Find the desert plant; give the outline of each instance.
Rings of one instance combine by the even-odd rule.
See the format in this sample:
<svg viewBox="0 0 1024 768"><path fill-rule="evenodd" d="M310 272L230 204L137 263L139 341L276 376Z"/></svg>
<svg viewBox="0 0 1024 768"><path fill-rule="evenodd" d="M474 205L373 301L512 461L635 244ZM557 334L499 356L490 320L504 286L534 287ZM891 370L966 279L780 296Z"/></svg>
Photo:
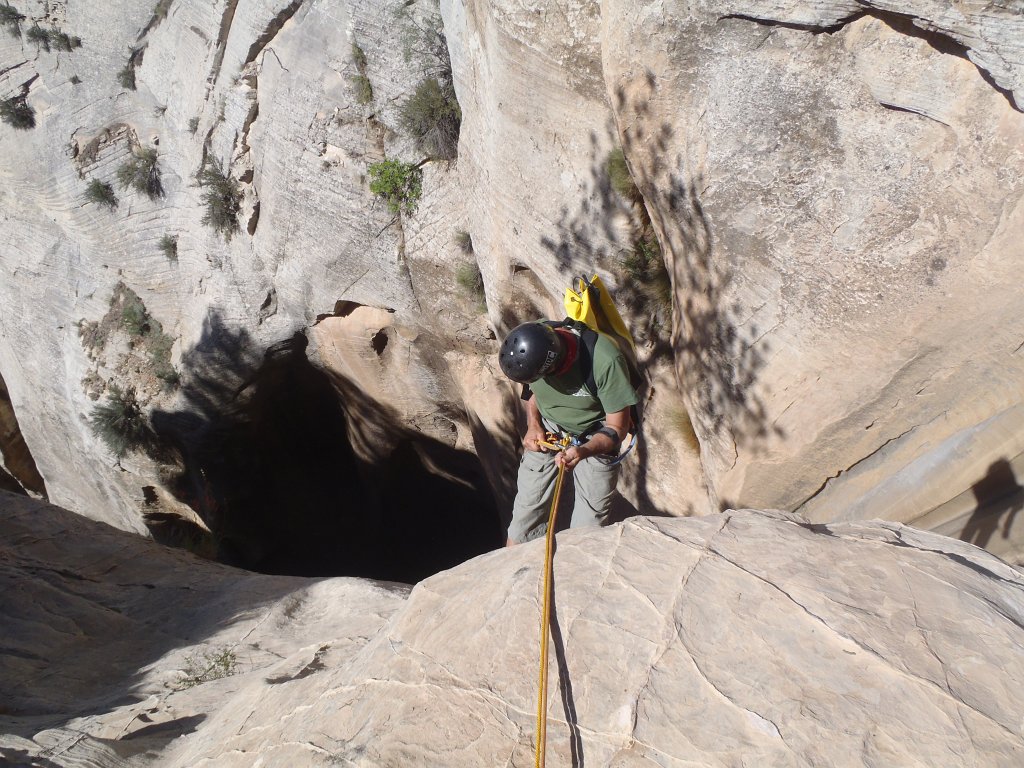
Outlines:
<svg viewBox="0 0 1024 768"><path fill-rule="evenodd" d="M352 47L352 58L359 72L364 74L367 66L367 58L365 53L361 47L357 44L353 42Z"/></svg>
<svg viewBox="0 0 1024 768"><path fill-rule="evenodd" d="M487 310L484 282L477 262L465 262L458 267L456 273L456 281L465 293L476 300L478 308L483 312Z"/></svg>
<svg viewBox="0 0 1024 768"><path fill-rule="evenodd" d="M51 32L41 27L37 24L33 24L26 33L26 39L47 51L50 51Z"/></svg>
<svg viewBox="0 0 1024 768"><path fill-rule="evenodd" d="M178 258L178 242L177 237L165 233L158 243L159 248L170 261L176 262Z"/></svg>
<svg viewBox="0 0 1024 768"><path fill-rule="evenodd" d="M362 74L350 76L350 82L355 92L355 98L357 103L361 105L366 105L371 103L373 99L373 90L372 85L368 77Z"/></svg>
<svg viewBox="0 0 1024 768"><path fill-rule="evenodd" d="M190 119L188 123L188 127L191 134L195 134L199 126L200 118L197 116Z"/></svg>
<svg viewBox="0 0 1024 768"><path fill-rule="evenodd" d="M117 77L121 86L129 90L136 90L136 79L135 70L131 63L129 63L119 71Z"/></svg>
<svg viewBox="0 0 1024 768"><path fill-rule="evenodd" d="M148 195L152 200L162 196L163 192L157 160L158 154L156 148L140 148L117 170L117 178L122 190L131 188Z"/></svg>
<svg viewBox="0 0 1024 768"><path fill-rule="evenodd" d="M389 211L396 214L414 212L422 193L422 171L417 165L393 160L386 160L369 165L370 188L372 192L386 201Z"/></svg>
<svg viewBox="0 0 1024 768"><path fill-rule="evenodd" d="M632 201L639 200L641 195L628 168L622 148L616 148L609 153L605 163L605 169L612 187L616 192L626 199Z"/></svg>
<svg viewBox="0 0 1024 768"><path fill-rule="evenodd" d="M227 677L237 673L237 658L233 650L229 648L222 648L218 650L207 651L201 655L197 653L186 658L186 665L175 685L177 690L183 690L207 682Z"/></svg>
<svg viewBox="0 0 1024 768"><path fill-rule="evenodd" d="M151 318L151 330L145 341L146 347L149 353L155 376L163 381L166 386L171 389L177 387L180 381L180 375L171 363L171 350L174 340L168 334L164 333L158 320Z"/></svg>
<svg viewBox="0 0 1024 768"><path fill-rule="evenodd" d="M76 74L71 77L69 81L71 84L76 85L80 84L82 82L80 77Z"/></svg>
<svg viewBox="0 0 1024 768"><path fill-rule="evenodd" d="M151 318L147 309L139 296L130 290L125 290L123 297L123 303L121 309L121 324L125 331L134 339L139 339L151 332Z"/></svg>
<svg viewBox="0 0 1024 768"><path fill-rule="evenodd" d="M436 78L429 78L420 82L412 96L400 106L400 119L402 127L415 140L417 148L436 159L451 160L457 156L457 148L462 114L452 85L449 80L443 84Z"/></svg>
<svg viewBox="0 0 1024 768"><path fill-rule="evenodd" d="M663 319L671 309L672 297L671 279L665 266L661 251L656 239L651 234L635 242L633 249L622 256L621 264L626 275L632 284L626 287L628 291L642 297L649 310L649 320Z"/></svg>
<svg viewBox="0 0 1024 768"><path fill-rule="evenodd" d="M58 31L52 31L49 36L49 40L51 45L58 50L71 51L82 46L81 38L67 35L66 33Z"/></svg>
<svg viewBox="0 0 1024 768"><path fill-rule="evenodd" d="M165 19L174 0L159 0L155 7L153 12L155 17L160 20Z"/></svg>
<svg viewBox="0 0 1024 768"><path fill-rule="evenodd" d="M457 230L454 237L454 242L465 255L473 254L474 250L471 236L469 232L465 230Z"/></svg>
<svg viewBox="0 0 1024 768"><path fill-rule="evenodd" d="M88 201L105 206L112 210L117 207L118 201L114 191L112 185L107 182L103 182L97 179L92 179L86 188L85 196Z"/></svg>
<svg viewBox="0 0 1024 768"><path fill-rule="evenodd" d="M27 130L36 126L34 111L27 101L24 95L9 98L0 102L0 120L17 129Z"/></svg>
<svg viewBox="0 0 1024 768"><path fill-rule="evenodd" d="M204 189L202 197L206 210L202 222L211 226L227 240L240 229L237 218L241 207L242 193L237 181L224 172L221 165L215 161L209 159L200 170L196 178Z"/></svg>
<svg viewBox="0 0 1024 768"><path fill-rule="evenodd" d="M0 26L4 26L12 36L20 36L20 22L24 20L25 16L17 11L18 10L6 3L0 6Z"/></svg>
<svg viewBox="0 0 1024 768"><path fill-rule="evenodd" d="M144 447L149 442L150 432L146 419L138 402L133 388L122 389L111 383L106 401L94 407L89 420L90 425L95 435L102 440L115 456L120 459L130 451Z"/></svg>

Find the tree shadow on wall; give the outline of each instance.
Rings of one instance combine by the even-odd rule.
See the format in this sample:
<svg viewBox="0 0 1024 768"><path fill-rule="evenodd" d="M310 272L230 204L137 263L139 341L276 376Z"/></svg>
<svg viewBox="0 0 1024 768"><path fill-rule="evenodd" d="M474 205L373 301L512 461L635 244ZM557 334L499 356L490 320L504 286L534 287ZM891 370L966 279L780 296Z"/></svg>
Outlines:
<svg viewBox="0 0 1024 768"><path fill-rule="evenodd" d="M614 298L634 328L638 341L648 346L648 360L673 359L681 386L689 394L693 422L703 428L701 438L716 437L750 447L772 434L782 436L781 430L769 422L763 398L754 389L769 346L758 339L763 329L742 319L746 309L727 295L735 266L715 253L711 227L696 191L703 185L700 177L687 172L679 155L669 161L674 128L666 122L651 130L651 100L657 88L656 77L650 72L628 88L620 86L614 97L616 113L635 115L620 135L612 120L605 127L609 145L621 146L640 199L629 201L613 188L597 134L592 134L590 175L583 198L575 211L563 208L552 235L542 237L541 243L555 258L560 270L600 267L620 276L620 286ZM625 242L612 222L624 215L653 226L671 281L671 328L657 327L649 293L623 272L624 256L635 243ZM639 452L637 480L638 507L646 512L655 510L646 481L648 462L647 452ZM647 161L630 163L631 156L651 152Z"/></svg>
<svg viewBox="0 0 1024 768"><path fill-rule="evenodd" d="M690 395L694 420L704 427L705 432L750 448L771 435L784 436L781 429L770 423L763 398L755 392L758 375L765 364L770 345L760 339L764 330L749 320L750 311L729 296L729 287L738 266L716 251L711 224L697 193L704 186L700 174L686 169L681 155L668 159L674 127L666 122L649 132L643 119L651 113L650 101L658 87L656 77L648 71L645 78L631 85L632 98L622 86L616 92L616 110L636 115L622 133L622 145L627 159L634 150L651 147L655 150L650 162L632 165L635 180L658 234L671 276L674 307L671 346L681 384Z"/></svg>
<svg viewBox="0 0 1024 768"><path fill-rule="evenodd" d="M177 451L181 463L167 483L174 496L194 509L214 534L218 560L259 572L299 575L349 575L411 583L497 546L502 542L495 506L476 457L398 425L396 414L347 383L329 378L306 359L307 339L300 333L259 353L245 330L231 330L216 313L208 316L200 342L182 356L182 408L152 413L151 421L159 438ZM359 455L349 440L354 434L377 450Z"/></svg>

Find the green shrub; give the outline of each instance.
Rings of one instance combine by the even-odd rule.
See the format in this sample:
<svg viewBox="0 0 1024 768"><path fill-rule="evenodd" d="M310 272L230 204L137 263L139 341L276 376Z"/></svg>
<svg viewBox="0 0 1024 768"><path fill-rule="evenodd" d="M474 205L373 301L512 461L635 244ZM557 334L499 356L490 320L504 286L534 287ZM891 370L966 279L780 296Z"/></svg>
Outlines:
<svg viewBox="0 0 1024 768"><path fill-rule="evenodd" d="M370 185L371 192L385 200L389 211L396 214L402 212L411 214L415 210L422 193L422 171L417 165L393 160L386 160L369 165Z"/></svg>
<svg viewBox="0 0 1024 768"><path fill-rule="evenodd" d="M361 105L366 105L371 103L373 99L373 90L371 82L367 76L361 74L350 77L350 82L355 92L355 98L357 103Z"/></svg>
<svg viewBox="0 0 1024 768"><path fill-rule="evenodd" d="M229 648L223 648L218 651L205 652L201 657L197 654L187 657L185 667L175 685L177 690L183 690L207 682L227 677L237 673L237 658L233 650Z"/></svg>
<svg viewBox="0 0 1024 768"><path fill-rule="evenodd" d="M161 379L168 388L172 389L178 385L181 377L171 363L171 350L174 340L167 334L163 332L162 327L158 321L151 318L151 324L152 329L145 341L153 367L154 375Z"/></svg>
<svg viewBox="0 0 1024 768"><path fill-rule="evenodd" d="M148 311L140 297L132 291L125 289L121 314L121 325L133 340L140 339L151 331L151 318Z"/></svg>
<svg viewBox="0 0 1024 768"><path fill-rule="evenodd" d="M150 431L144 415L138 402L133 388L122 390L111 383L106 402L95 406L89 418L90 425L95 435L102 440L115 456L120 459L130 451L139 449L147 445L150 439Z"/></svg>
<svg viewBox="0 0 1024 768"><path fill-rule="evenodd" d="M240 229L237 218L241 208L242 192L237 181L225 173L218 162L210 160L201 168L197 177L200 186L204 187L202 198L207 210L201 222L211 226L227 240Z"/></svg>
<svg viewBox="0 0 1024 768"><path fill-rule="evenodd" d="M160 20L164 20L166 17L172 4L172 0L159 0L153 11L155 17Z"/></svg>
<svg viewBox="0 0 1024 768"><path fill-rule="evenodd" d="M190 119L188 123L188 127L191 134L195 134L199 126L200 118L197 116Z"/></svg>
<svg viewBox="0 0 1024 768"><path fill-rule="evenodd" d="M173 236L169 234L165 234L160 240L158 244L159 248L170 261L176 262L178 258L177 246L178 242L177 237Z"/></svg>
<svg viewBox="0 0 1024 768"><path fill-rule="evenodd" d="M633 283L633 287L643 294L651 304L654 311L660 313L667 312L671 308L672 296L671 279L665 266L660 247L652 235L636 242L633 249L624 256L621 262L625 273Z"/></svg>
<svg viewBox="0 0 1024 768"><path fill-rule="evenodd" d="M357 44L353 42L352 47L352 58L359 72L364 74L367 66L367 58L365 53L361 47Z"/></svg>
<svg viewBox="0 0 1024 768"><path fill-rule="evenodd" d="M471 236L469 232L465 230L457 230L454 237L454 242L465 255L473 254L474 250Z"/></svg>
<svg viewBox="0 0 1024 768"><path fill-rule="evenodd" d="M156 148L141 148L133 152L133 156L120 167L117 172L117 179L122 189L132 188L139 192L144 193L152 200L162 196L163 192L157 160L158 154Z"/></svg>
<svg viewBox="0 0 1024 768"><path fill-rule="evenodd" d="M20 22L24 20L25 16L17 11L15 8L7 4L4 4L0 6L0 25L5 26L11 36L20 37Z"/></svg>
<svg viewBox="0 0 1024 768"><path fill-rule="evenodd" d="M136 90L136 79L134 67L130 63L118 72L118 80L122 87L132 91Z"/></svg>
<svg viewBox="0 0 1024 768"><path fill-rule="evenodd" d="M41 27L37 23L28 29L26 36L27 40L34 43L45 50L50 51L51 32Z"/></svg>
<svg viewBox="0 0 1024 768"><path fill-rule="evenodd" d="M97 179L92 179L86 188L85 196L88 201L105 206L112 210L117 207L118 201L112 186L107 182L103 182Z"/></svg>
<svg viewBox="0 0 1024 768"><path fill-rule="evenodd" d="M28 130L36 126L34 111L27 102L25 96L15 96L0 102L0 120L19 130Z"/></svg>
<svg viewBox="0 0 1024 768"><path fill-rule="evenodd" d="M630 201L640 200L641 195L628 168L622 148L617 148L608 154L605 165L605 169L612 187L618 194Z"/></svg>
<svg viewBox="0 0 1024 768"><path fill-rule="evenodd" d="M63 32L55 31L50 33L50 42L55 49L66 51L71 51L82 46L81 38L70 36Z"/></svg>
<svg viewBox="0 0 1024 768"><path fill-rule="evenodd" d="M417 148L435 159L452 160L457 156L457 148L462 115L453 87L449 81L443 85L435 78L429 78L420 82L412 96L400 106L400 119L402 127L415 141Z"/></svg>
<svg viewBox="0 0 1024 768"><path fill-rule="evenodd" d="M476 300L478 308L483 312L487 310L485 289L482 275L477 262L467 262L460 265L456 272L456 281L465 293Z"/></svg>

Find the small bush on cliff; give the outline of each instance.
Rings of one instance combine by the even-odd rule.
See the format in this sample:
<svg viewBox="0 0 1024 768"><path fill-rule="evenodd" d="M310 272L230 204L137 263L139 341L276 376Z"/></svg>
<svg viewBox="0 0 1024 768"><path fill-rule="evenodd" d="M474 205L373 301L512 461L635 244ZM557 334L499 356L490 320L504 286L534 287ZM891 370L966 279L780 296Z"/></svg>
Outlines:
<svg viewBox="0 0 1024 768"><path fill-rule="evenodd" d="M186 665L175 685L176 690L183 690L207 682L227 677L237 673L237 657L233 650L229 648L205 652L201 656L197 653L186 658Z"/></svg>
<svg viewBox="0 0 1024 768"><path fill-rule="evenodd" d="M50 42L52 46L58 50L67 51L69 52L77 48L81 47L82 43L81 38L74 36L70 36L64 32L56 31L50 32Z"/></svg>
<svg viewBox="0 0 1024 768"><path fill-rule="evenodd" d="M605 168L606 172L613 189L624 198L630 201L635 201L641 198L640 192L628 168L622 148L616 148L606 157Z"/></svg>
<svg viewBox="0 0 1024 768"><path fill-rule="evenodd" d="M17 9L7 3L0 5L0 26L4 26L11 35L16 37L20 35L20 22L24 20L25 16L17 11Z"/></svg>
<svg viewBox="0 0 1024 768"><path fill-rule="evenodd" d="M166 233L159 241L158 246L169 261L176 262L178 259L178 241L176 237Z"/></svg>
<svg viewBox="0 0 1024 768"><path fill-rule="evenodd" d="M122 189L134 189L139 192L144 193L152 200L163 196L163 191L159 168L157 162L158 156L156 148L141 148L117 170L117 179Z"/></svg>
<svg viewBox="0 0 1024 768"><path fill-rule="evenodd" d="M172 0L159 0L155 7L153 12L156 19L161 20L165 19L172 4Z"/></svg>
<svg viewBox="0 0 1024 768"><path fill-rule="evenodd" d="M34 111L24 96L15 96L0 102L0 120L17 129L27 130L36 126Z"/></svg>
<svg viewBox="0 0 1024 768"><path fill-rule="evenodd" d="M414 212L422 193L422 171L417 165L393 160L386 160L369 165L370 185L371 192L385 200L389 211L396 214Z"/></svg>
<svg viewBox="0 0 1024 768"><path fill-rule="evenodd" d="M367 58L365 52L358 44L352 43L352 57L359 74L350 77L350 81L355 91L357 104L365 105L371 103L373 98L373 90L372 85L367 75Z"/></svg>
<svg viewBox="0 0 1024 768"><path fill-rule="evenodd" d="M464 293L476 301L478 309L482 312L487 312L485 288L482 274L476 262L468 262L460 265L456 272L456 280Z"/></svg>
<svg viewBox="0 0 1024 768"><path fill-rule="evenodd" d="M467 230L457 230L454 237L455 243L463 253L469 255L473 253L474 251L471 235Z"/></svg>
<svg viewBox="0 0 1024 768"><path fill-rule="evenodd" d="M417 148L434 159L451 160L456 157L462 115L451 81L442 82L435 78L429 78L420 82L412 96L400 107L400 118L403 129L414 138Z"/></svg>
<svg viewBox="0 0 1024 768"><path fill-rule="evenodd" d="M122 87L132 91L136 90L136 78L134 66L130 63L129 63L117 73L118 80Z"/></svg>
<svg viewBox="0 0 1024 768"><path fill-rule="evenodd" d="M350 81L355 92L355 98L357 103L361 105L366 105L371 103L373 99L373 90L372 85L368 77L361 74L350 76Z"/></svg>
<svg viewBox="0 0 1024 768"><path fill-rule="evenodd" d="M97 179L92 179L86 188L85 196L88 201L105 206L111 210L115 209L118 205L118 201L114 191L112 185L107 182L103 182Z"/></svg>
<svg viewBox="0 0 1024 768"><path fill-rule="evenodd" d="M95 406L89 420L90 425L95 435L103 441L119 460L129 452L144 447L150 441L150 432L146 419L138 402L133 387L123 390L115 385L111 384L106 402Z"/></svg>
<svg viewBox="0 0 1024 768"><path fill-rule="evenodd" d="M26 39L46 51L50 51L50 39L51 33L37 24L33 24L26 33Z"/></svg>
<svg viewBox="0 0 1024 768"><path fill-rule="evenodd" d="M241 208L242 192L237 181L230 177L216 161L210 160L200 170L197 177L200 186L204 187L202 198L207 210L201 222L211 226L227 240L240 229L237 218Z"/></svg>
<svg viewBox="0 0 1024 768"><path fill-rule="evenodd" d="M661 326L670 315L672 300L671 278L665 266L659 244L654 236L651 234L635 242L633 249L622 257L621 264L630 284L625 287L627 293L635 297L648 309L648 320L655 326Z"/></svg>

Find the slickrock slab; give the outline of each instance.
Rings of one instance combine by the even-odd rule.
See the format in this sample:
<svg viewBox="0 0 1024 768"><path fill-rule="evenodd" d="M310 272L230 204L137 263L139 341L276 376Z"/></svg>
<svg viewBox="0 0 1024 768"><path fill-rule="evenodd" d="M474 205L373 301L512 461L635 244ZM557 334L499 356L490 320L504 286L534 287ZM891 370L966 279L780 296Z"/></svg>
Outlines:
<svg viewBox="0 0 1024 768"><path fill-rule="evenodd" d="M185 766L318 765L381 766L532 766L543 542L490 553L418 584L408 596L385 585L343 579L307 580L257 576L195 560L35 502L5 495L1 520L5 646L0 682L8 695L0 727L0 756L45 765ZM810 525L778 513L741 510L695 519L635 518L608 529L560 533L555 557L556 609L550 666L548 764L629 766L734 765L1015 766L1024 758L1024 576L998 559L964 543L887 522ZM238 674L183 687L181 673L190 654L227 646L238 658Z"/></svg>

